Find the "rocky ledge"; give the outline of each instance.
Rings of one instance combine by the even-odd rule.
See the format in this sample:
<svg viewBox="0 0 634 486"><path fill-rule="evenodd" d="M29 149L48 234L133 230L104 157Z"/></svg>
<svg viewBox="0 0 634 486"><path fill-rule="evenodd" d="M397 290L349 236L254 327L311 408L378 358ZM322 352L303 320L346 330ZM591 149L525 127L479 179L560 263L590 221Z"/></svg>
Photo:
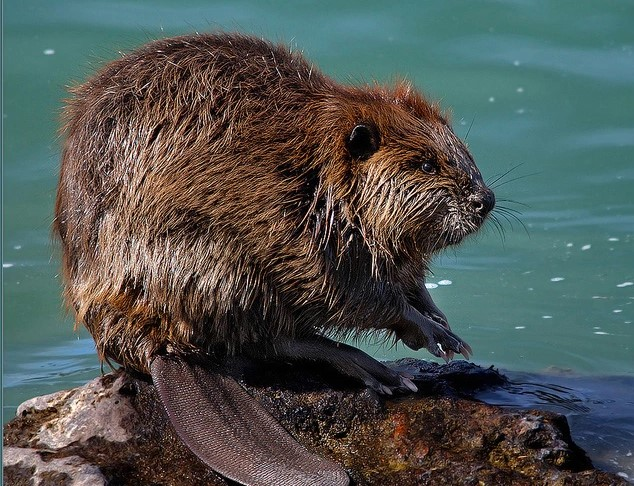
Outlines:
<svg viewBox="0 0 634 486"><path fill-rule="evenodd" d="M342 464L357 485L624 485L625 481L618 476L594 469L586 453L573 443L565 416L543 411L515 411L485 404L472 399L474 392L485 387L505 386L506 379L495 371L459 361L442 366L423 361L402 360L390 364L412 374L420 392L413 395L382 397L340 379L324 370L289 364L240 366L237 375L246 389L305 446ZM166 417L152 384L143 377L117 371L96 379L79 388L31 399L20 406L16 417L4 427L4 485L222 485L231 484L205 467L179 440Z"/></svg>

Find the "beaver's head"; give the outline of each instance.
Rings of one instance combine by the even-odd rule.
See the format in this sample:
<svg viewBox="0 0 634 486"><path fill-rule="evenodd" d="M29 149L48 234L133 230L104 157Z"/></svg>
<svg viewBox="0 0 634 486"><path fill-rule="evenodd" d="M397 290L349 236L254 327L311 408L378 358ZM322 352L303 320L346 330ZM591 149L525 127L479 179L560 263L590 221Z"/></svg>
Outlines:
<svg viewBox="0 0 634 486"><path fill-rule="evenodd" d="M426 261L435 252L450 245L455 245L479 229L494 206L495 198L493 192L485 185L480 172L464 143L455 135L446 119L438 109L404 83L391 90L377 89L349 99L351 103L344 107L347 127L342 135L350 166L350 202L351 212L367 244L388 259L401 261L403 257Z"/></svg>

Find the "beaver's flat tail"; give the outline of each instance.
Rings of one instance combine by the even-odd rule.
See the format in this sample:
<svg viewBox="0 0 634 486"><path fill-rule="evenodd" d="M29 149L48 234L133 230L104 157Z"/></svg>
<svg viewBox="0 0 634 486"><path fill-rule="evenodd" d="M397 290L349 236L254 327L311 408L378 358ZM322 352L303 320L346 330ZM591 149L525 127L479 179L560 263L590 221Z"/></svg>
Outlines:
<svg viewBox="0 0 634 486"><path fill-rule="evenodd" d="M233 379L184 360L178 356L156 356L151 363L151 374L160 398L177 433L190 450L212 469L225 477L248 486L291 485L316 485L342 486L350 484L348 476L338 464L310 452L300 444L252 397Z"/></svg>

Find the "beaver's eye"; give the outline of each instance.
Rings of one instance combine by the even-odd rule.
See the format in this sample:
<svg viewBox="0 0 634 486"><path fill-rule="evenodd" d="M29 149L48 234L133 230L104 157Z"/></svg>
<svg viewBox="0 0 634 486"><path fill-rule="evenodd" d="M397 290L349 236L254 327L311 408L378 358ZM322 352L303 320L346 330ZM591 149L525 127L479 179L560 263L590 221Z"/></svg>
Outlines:
<svg viewBox="0 0 634 486"><path fill-rule="evenodd" d="M438 167L434 162L428 161L424 161L421 167L423 171L427 174L431 175L435 175L438 171Z"/></svg>

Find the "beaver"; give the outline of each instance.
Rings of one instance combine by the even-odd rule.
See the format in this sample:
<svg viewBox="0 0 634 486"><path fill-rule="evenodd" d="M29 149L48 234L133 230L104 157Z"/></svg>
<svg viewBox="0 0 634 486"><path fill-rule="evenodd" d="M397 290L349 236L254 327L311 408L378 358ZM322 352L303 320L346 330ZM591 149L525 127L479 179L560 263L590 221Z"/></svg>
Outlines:
<svg viewBox="0 0 634 486"><path fill-rule="evenodd" d="M100 358L152 376L172 422L187 445L213 469L243 484L265 484L267 466L281 468L271 477L288 478L288 484L347 484L343 469L303 450L235 383L200 363L200 356L221 360L223 356L242 355L265 359L320 360L380 393L417 389L412 382L359 350L334 340L379 331L415 350L423 348L448 360L458 352L468 358L472 348L455 334L425 288L425 279L433 255L481 228L496 201L465 145L454 133L445 114L403 79L390 86L341 84L323 74L297 51L249 35L217 32L156 40L106 65L86 82L72 88L63 113L64 140L53 230L61 245L64 292L68 306L93 335ZM282 454L266 464L264 451L256 470L246 472L245 458L234 467L226 464L234 448L214 456L204 437L223 442L212 430L242 423L245 430L255 427L259 416L264 433L277 434ZM207 407L210 416L223 407L222 400L234 400L233 417L217 414L208 428L192 422L193 408ZM263 449L257 440L238 451Z"/></svg>

